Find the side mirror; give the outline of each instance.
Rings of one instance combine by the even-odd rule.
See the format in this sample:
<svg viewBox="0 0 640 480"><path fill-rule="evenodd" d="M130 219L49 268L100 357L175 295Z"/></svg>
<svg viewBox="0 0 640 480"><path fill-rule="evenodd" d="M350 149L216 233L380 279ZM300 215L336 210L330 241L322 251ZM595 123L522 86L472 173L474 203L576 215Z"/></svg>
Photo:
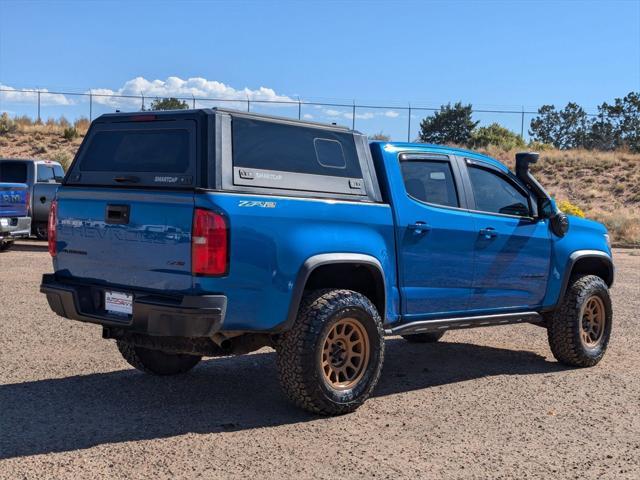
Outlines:
<svg viewBox="0 0 640 480"><path fill-rule="evenodd" d="M561 211L557 211L550 219L550 226L553 233L560 237L565 236L569 229L569 219L567 215Z"/></svg>

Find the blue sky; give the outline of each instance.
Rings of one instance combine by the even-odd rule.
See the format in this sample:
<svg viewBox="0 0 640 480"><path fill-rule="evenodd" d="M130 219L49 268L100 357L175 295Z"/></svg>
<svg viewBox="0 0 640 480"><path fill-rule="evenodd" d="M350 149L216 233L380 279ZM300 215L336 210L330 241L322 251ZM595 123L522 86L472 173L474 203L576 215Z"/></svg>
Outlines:
<svg viewBox="0 0 640 480"><path fill-rule="evenodd" d="M592 112L598 104L640 89L640 1L466 1L434 2L333 1L311 2L295 1L177 2L24 1L2 0L0 4L0 84L13 88L40 88L78 92L95 91L154 94L196 92L228 98L298 98L329 101L433 106L461 100L480 108L534 109L545 103L561 105L574 100ZM406 138L407 112L395 109L371 110L357 110L356 128L369 133L382 130L397 139ZM87 102L75 97L50 97L43 107L42 116L89 114ZM305 107L303 114L317 120L350 124L351 109ZM34 97L2 95L0 110L35 115ZM484 123L498 121L519 132L521 119L517 115L481 114L476 117ZM136 108L138 100L128 105L103 102L94 105L94 113ZM276 107L264 110L277 114L297 115L297 107ZM412 119L414 134L423 111Z"/></svg>

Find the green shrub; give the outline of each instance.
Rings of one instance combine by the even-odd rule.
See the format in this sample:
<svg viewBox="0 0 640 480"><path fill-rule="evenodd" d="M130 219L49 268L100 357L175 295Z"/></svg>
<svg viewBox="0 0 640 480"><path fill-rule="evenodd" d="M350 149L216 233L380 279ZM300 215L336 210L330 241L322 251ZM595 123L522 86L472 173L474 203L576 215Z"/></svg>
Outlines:
<svg viewBox="0 0 640 480"><path fill-rule="evenodd" d="M13 120L9 116L6 112L5 112L0 115L0 135L4 135L6 134L16 132L17 126Z"/></svg>
<svg viewBox="0 0 640 480"><path fill-rule="evenodd" d="M471 137L471 144L474 148L485 147L492 145L497 146L507 151L518 148L524 148L526 145L521 136L503 127L496 123L493 123L486 127L480 127L473 131Z"/></svg>
<svg viewBox="0 0 640 480"><path fill-rule="evenodd" d="M64 129L63 136L66 140L70 141L78 137L79 135L78 131L77 131L76 127L68 127Z"/></svg>

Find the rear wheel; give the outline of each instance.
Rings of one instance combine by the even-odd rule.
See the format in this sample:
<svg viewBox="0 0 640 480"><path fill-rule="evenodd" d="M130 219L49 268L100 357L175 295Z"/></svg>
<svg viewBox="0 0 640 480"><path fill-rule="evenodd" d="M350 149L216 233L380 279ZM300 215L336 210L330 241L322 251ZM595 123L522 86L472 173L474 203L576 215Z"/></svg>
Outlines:
<svg viewBox="0 0 640 480"><path fill-rule="evenodd" d="M156 375L173 375L185 373L197 365L202 357L193 355L168 353L158 350L148 349L120 341L117 341L118 348L123 357L130 365L143 372Z"/></svg>
<svg viewBox="0 0 640 480"><path fill-rule="evenodd" d="M555 358L566 365L581 367L588 367L597 364L604 355L608 345L612 327L612 307L607 285L600 277L588 275L579 277L573 279L561 304L548 321L548 336L550 347Z"/></svg>
<svg viewBox="0 0 640 480"><path fill-rule="evenodd" d="M434 343L439 341L442 337L446 331L442 331L440 332L427 332L408 335L402 335L403 339L410 343Z"/></svg>
<svg viewBox="0 0 640 480"><path fill-rule="evenodd" d="M306 296L300 308L298 316L292 328L284 334L278 343L278 367L281 384L286 394L293 403L310 412L327 415L337 415L354 411L367 399L378 382L384 358L384 337L381 318L372 303L362 294L347 290L317 290Z"/></svg>
<svg viewBox="0 0 640 480"><path fill-rule="evenodd" d="M35 236L40 240L47 240L48 236L48 233L47 224L43 222L41 222L35 225L34 232Z"/></svg>

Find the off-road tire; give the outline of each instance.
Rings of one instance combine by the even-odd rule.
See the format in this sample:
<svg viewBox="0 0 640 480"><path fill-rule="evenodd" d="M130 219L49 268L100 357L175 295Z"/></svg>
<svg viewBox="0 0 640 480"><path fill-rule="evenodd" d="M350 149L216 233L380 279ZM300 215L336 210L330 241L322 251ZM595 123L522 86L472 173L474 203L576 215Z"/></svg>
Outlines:
<svg viewBox="0 0 640 480"><path fill-rule="evenodd" d="M384 359L384 333L380 316L375 307L367 297L354 291L325 289L311 292L303 298L296 320L291 329L282 335L277 345L277 363L281 385L288 398L297 406L313 413L324 415L339 415L353 412L369 397L379 379ZM322 351L325 340L331 329L339 322L348 319L354 319L366 334L370 352L361 377L351 388L340 390L332 388L326 380L321 365Z"/></svg>
<svg viewBox="0 0 640 480"><path fill-rule="evenodd" d="M439 341L442 337L446 331L441 331L439 332L427 332L408 335L402 335L403 339L410 343L435 343Z"/></svg>
<svg viewBox="0 0 640 480"><path fill-rule="evenodd" d="M144 348L120 341L117 341L117 346L124 359L133 367L145 373L162 376L173 375L185 373L197 365L201 361L201 356L182 354L167 353L160 350L156 350Z"/></svg>
<svg viewBox="0 0 640 480"><path fill-rule="evenodd" d="M573 277L559 307L548 319L548 339L551 350L555 358L564 365L579 367L590 367L596 365L604 355L610 338L612 326L612 306L608 288L604 280L597 276L591 275ZM582 311L587 301L594 296L598 296L602 301L605 310L604 331L596 346L590 347L585 346L581 339Z"/></svg>

